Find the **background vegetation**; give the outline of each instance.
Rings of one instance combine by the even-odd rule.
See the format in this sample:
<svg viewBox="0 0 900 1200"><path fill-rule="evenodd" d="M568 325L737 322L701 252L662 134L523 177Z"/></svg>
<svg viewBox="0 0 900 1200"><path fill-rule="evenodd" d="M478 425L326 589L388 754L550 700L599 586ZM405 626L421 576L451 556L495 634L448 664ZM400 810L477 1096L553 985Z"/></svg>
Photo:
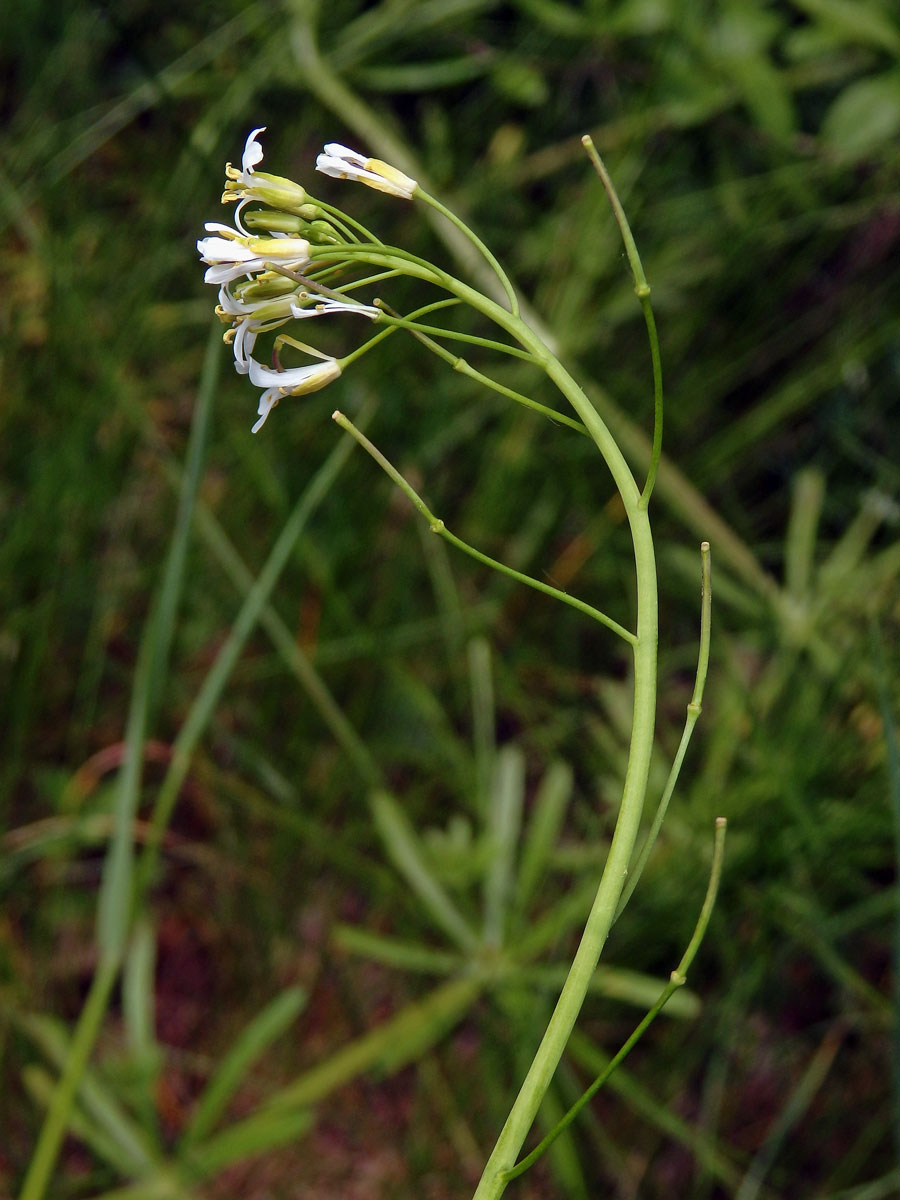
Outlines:
<svg viewBox="0 0 900 1200"><path fill-rule="evenodd" d="M553 963L563 962L603 855L619 792L629 710L626 654L603 630L444 551L363 454L342 452L331 409L365 412L369 433L461 537L628 620L631 556L609 480L588 443L477 388L398 336L322 394L283 404L254 439L255 392L230 370L192 246L250 127L266 124L266 166L302 180L396 242L467 271L446 231L401 202L312 176L315 153L327 139L364 147L426 179L492 246L638 465L652 418L646 341L613 221L577 138L590 130L617 180L653 287L667 382L666 459L654 501L663 601L658 787L677 743L696 659L698 541L713 543L714 649L703 717L656 854L606 950L607 965L664 979L683 952L705 887L714 815L731 822L725 875L716 915L679 1012L659 1022L553 1156L510 1188L519 1197L885 1197L899 1194L900 1056L892 958L897 952L898 470L900 21L888 0L588 0L421 0L91 4L32 0L2 8L0 540L0 801L3 829L0 936L0 1194L20 1188L64 1050L97 966L96 901L123 773L136 761L125 730L137 694L150 705L137 843L144 846L174 748L189 746L189 767L55 1172L50 1195L261 1197L468 1196L552 1003ZM510 915L520 940L542 929L534 970L448 995L460 966L401 859L411 851L472 921L492 852L482 824L500 794L549 819L541 879ZM547 1108L548 1121L584 1087L640 1017L641 980L616 974L599 981ZM140 644L178 529L179 496L192 529L167 659L157 644L155 684L138 670ZM308 508L287 532L284 567L268 596L258 583L267 557L303 496ZM412 825L370 802L373 786L388 787ZM331 474L312 501L307 490L327 460ZM531 388L529 376L506 367L509 386Z"/></svg>

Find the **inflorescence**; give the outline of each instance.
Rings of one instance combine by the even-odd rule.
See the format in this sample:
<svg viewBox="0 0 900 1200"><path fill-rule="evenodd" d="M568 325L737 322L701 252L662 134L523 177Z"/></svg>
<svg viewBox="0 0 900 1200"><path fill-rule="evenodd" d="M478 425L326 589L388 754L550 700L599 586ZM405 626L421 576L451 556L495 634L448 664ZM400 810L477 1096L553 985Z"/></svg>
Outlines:
<svg viewBox="0 0 900 1200"><path fill-rule="evenodd" d="M258 139L265 127L254 129L246 139L240 170L228 163L222 203L236 203L233 227L217 222L206 222L207 235L196 242L198 251L207 268L204 281L218 288L217 316L228 326L223 340L233 346L235 369L262 390L253 432L257 432L282 397L313 393L338 378L353 354L341 359L328 356L282 332L275 339L272 367L252 357L258 336L304 319L333 314L356 314L374 321L384 317L381 308L355 300L352 291L368 282L365 278L331 288L324 282L349 265L376 263L378 253L389 251L361 227L337 210L313 198L293 180L256 170L264 155ZM396 197L411 199L418 187L415 181L389 165L332 142L317 159L317 170L332 177L355 180ZM318 360L298 367L282 367L279 350L287 343ZM368 248L373 254L355 254Z"/></svg>

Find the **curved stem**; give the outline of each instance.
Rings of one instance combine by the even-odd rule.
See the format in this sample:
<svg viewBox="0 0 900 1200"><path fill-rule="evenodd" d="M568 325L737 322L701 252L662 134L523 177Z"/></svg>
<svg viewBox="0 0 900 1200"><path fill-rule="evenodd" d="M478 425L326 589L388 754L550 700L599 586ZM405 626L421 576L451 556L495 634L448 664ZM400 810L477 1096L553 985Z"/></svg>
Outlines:
<svg viewBox="0 0 900 1200"><path fill-rule="evenodd" d="M395 467L371 441L361 433L343 413L335 411L332 415L334 421L357 441L400 489L428 522L432 531L474 559L527 586L559 600L606 626L630 644L635 645L637 641L635 635L599 610L575 597L518 571L478 550L449 531L442 520L434 515L424 501Z"/></svg>
<svg viewBox="0 0 900 1200"><path fill-rule="evenodd" d="M645 513L636 510L629 514L634 537L638 587L638 642L634 649L634 710L630 751L621 805L607 861L588 920L565 983L535 1057L489 1159L475 1194L475 1200L497 1200L503 1191L558 1064L583 1003L591 979L612 924L636 838L645 795L655 720L657 633L656 577L651 536Z"/></svg>
<svg viewBox="0 0 900 1200"><path fill-rule="evenodd" d="M355 259L365 262L372 262L378 265L388 263L394 267L399 267L403 273L427 280L442 286L445 280L452 280L451 276L427 260L396 247L379 243L374 245L349 243L343 243L338 245L320 246L311 246L309 253L310 262L321 259L326 263L336 262L342 264Z"/></svg>
<svg viewBox="0 0 900 1200"><path fill-rule="evenodd" d="M579 385L525 324L497 304L455 280L452 290L508 331L544 365L544 369L577 413L603 456L621 496L633 540L637 599L637 640L634 646L634 701L631 738L623 794L609 853L588 920L563 988L531 1066L487 1164L475 1194L475 1200L496 1200L506 1188L506 1174L514 1165L565 1048L615 916L635 844L645 798L655 726L658 632L658 604L655 556L647 508L619 446Z"/></svg>
<svg viewBox="0 0 900 1200"><path fill-rule="evenodd" d="M434 338L444 338L448 340L461 341L529 361L534 361L531 354L516 347L475 335L419 323L408 318L396 317L386 311L376 298L375 306L380 307L383 315L375 319L415 333L422 333Z"/></svg>
<svg viewBox="0 0 900 1200"><path fill-rule="evenodd" d="M609 853L588 920L561 994L531 1066L487 1164L475 1194L475 1200L497 1200L506 1188L506 1174L515 1163L559 1062L582 1005L594 970L614 919L631 860L644 804L655 725L658 633L658 605L655 557L647 507L619 446L581 387L522 319L468 285L428 263L388 247L352 247L347 256L380 267L400 267L406 273L436 284L470 305L516 339L544 370L573 408L600 451L619 491L632 535L636 574L637 616L634 654L634 702L631 738L623 794Z"/></svg>
<svg viewBox="0 0 900 1200"><path fill-rule="evenodd" d="M406 316L404 328L408 328L416 339L457 371L521 405L541 414L554 422L571 428L585 436L590 436L582 423L521 393L509 388L474 368L463 358L456 355L423 332L424 327L413 327L411 323L416 318L449 305L462 303L454 297L436 302ZM386 312L387 306L382 303L381 307ZM369 342L366 348L370 348L373 342ZM399 316L391 311L390 316Z"/></svg>
<svg viewBox="0 0 900 1200"><path fill-rule="evenodd" d="M416 192L416 196L447 218L459 229L478 250L491 267L499 280L507 296L511 311L515 317L519 315L518 301L511 283L495 256L470 227L465 224L459 217L433 196L428 193L420 186Z"/></svg>
<svg viewBox="0 0 900 1200"><path fill-rule="evenodd" d="M342 361L345 366L371 350L378 344L400 331L400 327L392 325L382 329L367 341L344 357ZM408 314L408 319L414 320L419 317L440 309L461 303L457 297L449 297L424 306Z"/></svg>
<svg viewBox="0 0 900 1200"><path fill-rule="evenodd" d="M705 898L693 933L685 952L659 997L617 1053L555 1127L541 1141L538 1146L506 1173L506 1182L522 1174L534 1164L556 1139L574 1120L580 1112L630 1052L676 991L686 983L688 970L704 938L716 900L722 869L727 821L723 816L716 819L712 864Z"/></svg>
<svg viewBox="0 0 900 1200"><path fill-rule="evenodd" d="M335 227L346 225L346 227L359 233L370 242L377 243L378 239L363 225L357 220L338 208L317 198L309 197L309 201L324 211L335 225Z"/></svg>
<svg viewBox="0 0 900 1200"><path fill-rule="evenodd" d="M420 186L433 188L423 164L410 152L408 145L391 132L390 123L366 100L350 88L331 63L320 55L316 34L317 6L310 4L294 7L295 31L293 46L306 85L329 110L382 158L417 180ZM777 610L780 602L780 587L760 562L748 544L719 515L671 461L659 457L658 490L682 522L716 544L719 561L724 561L747 586ZM648 437L597 382L592 382L589 389L631 460L642 465L652 459L653 450ZM469 239L453 225L435 218L432 225L454 257L486 293L497 294L500 285L493 271L482 259ZM526 323L536 331L546 345L554 345L554 334L524 302L521 310Z"/></svg>
<svg viewBox="0 0 900 1200"><path fill-rule="evenodd" d="M453 369L510 399L546 417L555 423L564 425L585 436L589 436L588 431L582 423L561 412L505 386L474 368L463 357L456 357L452 363Z"/></svg>
<svg viewBox="0 0 900 1200"><path fill-rule="evenodd" d="M582 137L582 143L604 187L622 238L633 277L635 293L640 302L647 330L651 356L654 390L654 431L648 472L641 498L645 507L649 504L662 453L663 413L663 394L660 352L655 320L650 299L651 291L628 220L612 180L589 134Z"/></svg>
<svg viewBox="0 0 900 1200"><path fill-rule="evenodd" d="M692 697L687 706L687 714L681 740L649 832L621 896L616 914L616 920L627 904L641 877L664 820L696 723L702 711L702 702L708 666L710 643L711 609L710 545L704 541L701 545L701 625L698 663Z"/></svg>

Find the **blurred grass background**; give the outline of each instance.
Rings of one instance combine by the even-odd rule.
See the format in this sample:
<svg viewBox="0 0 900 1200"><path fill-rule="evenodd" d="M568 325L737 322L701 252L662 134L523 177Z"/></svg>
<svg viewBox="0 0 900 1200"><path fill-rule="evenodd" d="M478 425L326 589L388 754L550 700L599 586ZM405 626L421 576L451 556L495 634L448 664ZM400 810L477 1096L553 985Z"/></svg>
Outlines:
<svg viewBox="0 0 900 1200"><path fill-rule="evenodd" d="M166 561L200 378L214 402L171 660L149 732L143 790L148 814L176 738L257 574L305 488L340 440L329 413L369 411L368 432L459 535L628 621L631 549L609 481L588 443L475 387L397 336L322 394L283 404L254 439L255 391L231 371L193 247L204 220L218 220L223 162L238 160L248 129L265 124L266 168L304 182L393 241L466 273L451 244L410 205L313 176L315 152L335 139L414 168L493 248L638 465L653 416L646 339L612 218L578 141L590 130L621 191L653 290L667 386L666 471L654 499L663 606L657 789L677 744L696 660L698 541L713 542L714 652L703 717L657 850L605 953L609 964L665 978L685 948L705 886L713 817L731 822L723 892L691 983L701 1015L659 1022L557 1155L510 1188L520 1196L898 1196L900 1044L895 1003L898 653L898 377L900 373L900 20L879 0L591 0L430 0L100 5L26 0L1 12L0 513L0 803L2 814L0 1193L15 1194L38 1136L53 1058L30 1019L75 1022L96 964L94 916L142 631ZM484 862L472 806L504 747L515 748L528 808L550 763L567 763L574 789L535 909L546 916L596 877L618 799L629 717L627 657L605 631L444 551L363 455L349 455L292 547L264 628L253 630L194 754L146 907L142 961L153 1044L136 1047L126 992L115 995L94 1058L98 1084L166 1162L225 1050L283 988L301 987L307 1008L243 1079L230 1111L237 1115L430 991L420 974L350 952L335 927L437 944L406 881L391 865L364 800L373 782L387 783L423 837L431 868L465 909ZM237 1152L190 1191L128 1195L456 1197L469 1194L540 1032L552 995L520 987L474 1002L404 1066L324 1089L312 1128L259 1158ZM590 1000L551 1105L570 1103L641 1015L608 995ZM96 1197L141 1178L105 1144L76 1130L65 1141L50 1195ZM290 646L318 671L336 706L314 702ZM536 386L526 370L504 364L498 378L524 391Z"/></svg>

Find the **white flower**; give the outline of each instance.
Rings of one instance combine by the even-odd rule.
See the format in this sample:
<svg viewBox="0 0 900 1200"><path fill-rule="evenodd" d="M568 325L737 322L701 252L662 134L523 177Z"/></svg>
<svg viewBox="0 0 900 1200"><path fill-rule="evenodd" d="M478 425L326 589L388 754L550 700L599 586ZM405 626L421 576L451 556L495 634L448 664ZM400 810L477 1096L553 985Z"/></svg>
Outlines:
<svg viewBox="0 0 900 1200"><path fill-rule="evenodd" d="M235 331L233 349L234 347L235 369L239 374L248 374L252 360L251 355L258 335L257 330L249 319L245 319L238 324Z"/></svg>
<svg viewBox="0 0 900 1200"><path fill-rule="evenodd" d="M251 430L255 434L263 425L273 407L277 405L282 396L307 394L322 389L341 375L341 367L337 360L327 357L321 362L281 371L266 367L251 358L249 362L249 373L252 384L265 388L260 398L258 409L259 418Z"/></svg>
<svg viewBox="0 0 900 1200"><path fill-rule="evenodd" d="M237 320L248 318L259 324L275 320L286 319L292 315L297 293L297 289L283 296L272 296L246 301L232 294L227 284L223 284L218 291L219 303L215 312L223 319L227 316Z"/></svg>
<svg viewBox="0 0 900 1200"><path fill-rule="evenodd" d="M411 198L418 187L417 182L383 161L365 156L338 143L327 143L317 158L316 169L331 177L355 180L375 189L402 198Z"/></svg>
<svg viewBox="0 0 900 1200"><path fill-rule="evenodd" d="M225 169L227 179L234 184L238 184L244 187L252 186L252 178L255 166L262 161L264 154L263 149L256 139L259 134L265 131L266 127L259 127L251 131L245 142L241 165L241 171L239 171L228 162ZM231 194L230 199L237 199L237 195Z"/></svg>
<svg viewBox="0 0 900 1200"><path fill-rule="evenodd" d="M269 297L247 302L233 295L226 283L219 288L219 302L216 308L216 314L223 322L232 326L224 335L225 344L233 344L236 371L241 374L248 374L250 357L259 333L276 328L291 319L296 291L281 297Z"/></svg>
<svg viewBox="0 0 900 1200"><path fill-rule="evenodd" d="M257 139L257 135L265 131L267 127L259 127L250 132L246 140L242 158L242 168L245 174L252 174L256 165L261 162L264 156L263 150Z"/></svg>
<svg viewBox="0 0 900 1200"><path fill-rule="evenodd" d="M266 263L277 260L290 269L302 271L309 262L310 243L304 239L287 237L253 237L215 222L207 222L205 228L214 235L197 240L196 244L201 260L210 265L204 276L204 281L211 284L229 283L243 275L252 275L264 269Z"/></svg>
<svg viewBox="0 0 900 1200"><path fill-rule="evenodd" d="M260 127L252 131L246 139L240 171L227 162L225 171L226 177L225 188L222 198L223 203L238 201L245 203L249 201L260 201L276 208L294 210L306 202L306 192L301 186L286 178L254 170L264 157L263 149L257 140L258 135L265 131L266 127Z"/></svg>
<svg viewBox="0 0 900 1200"><path fill-rule="evenodd" d="M240 318L252 316L265 301L245 302L232 294L227 284L222 284L219 289L218 296L219 309L221 309L221 315L227 315Z"/></svg>
<svg viewBox="0 0 900 1200"><path fill-rule="evenodd" d="M291 297L290 312L293 317L299 319L337 313L352 313L364 316L374 320L380 315L380 310L374 306L358 303L351 303L328 299L316 299L316 303L308 307L302 307ZM308 294L303 294L300 299L314 299Z"/></svg>

